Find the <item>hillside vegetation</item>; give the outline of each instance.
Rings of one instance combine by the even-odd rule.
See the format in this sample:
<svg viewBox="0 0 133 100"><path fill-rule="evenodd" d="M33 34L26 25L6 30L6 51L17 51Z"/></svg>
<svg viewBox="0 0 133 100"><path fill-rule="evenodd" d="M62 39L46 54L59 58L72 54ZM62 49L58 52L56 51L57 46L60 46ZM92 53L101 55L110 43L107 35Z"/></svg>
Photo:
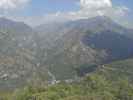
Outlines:
<svg viewBox="0 0 133 100"><path fill-rule="evenodd" d="M68 83L62 82L54 85L48 86L44 85L40 86L32 86L26 87L22 89L17 90L12 94L10 96L8 95L0 99L3 100L133 100L133 85L126 79L120 79L116 81L111 81L106 79L104 76L96 74L92 74L92 75L87 76L84 78L79 82Z"/></svg>
<svg viewBox="0 0 133 100"><path fill-rule="evenodd" d="M127 77L129 77L127 78L131 81L133 81L133 59L125 59L127 60L116 61L109 64L106 64L100 67L96 72L105 76L109 78L110 79L117 80L118 78Z"/></svg>

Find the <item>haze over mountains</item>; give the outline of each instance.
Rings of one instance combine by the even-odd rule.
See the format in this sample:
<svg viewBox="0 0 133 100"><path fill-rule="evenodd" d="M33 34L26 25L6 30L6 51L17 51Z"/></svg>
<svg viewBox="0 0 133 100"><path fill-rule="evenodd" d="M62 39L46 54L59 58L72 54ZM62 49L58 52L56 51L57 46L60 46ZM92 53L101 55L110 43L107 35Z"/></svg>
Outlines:
<svg viewBox="0 0 133 100"><path fill-rule="evenodd" d="M0 18L0 76L0 88L12 88L20 86L25 84L31 81L35 78L39 78L41 80L47 80L51 81L53 79L53 75L57 80L73 79L77 76L79 71L83 74L84 69L88 69L84 72L86 73L95 71L99 65L107 63L118 60L121 60L133 57L133 30L127 29L116 23L109 18L104 16L99 16L89 19L84 19L62 23L54 23L44 24L39 26L34 29L22 22L17 22L4 18Z"/></svg>

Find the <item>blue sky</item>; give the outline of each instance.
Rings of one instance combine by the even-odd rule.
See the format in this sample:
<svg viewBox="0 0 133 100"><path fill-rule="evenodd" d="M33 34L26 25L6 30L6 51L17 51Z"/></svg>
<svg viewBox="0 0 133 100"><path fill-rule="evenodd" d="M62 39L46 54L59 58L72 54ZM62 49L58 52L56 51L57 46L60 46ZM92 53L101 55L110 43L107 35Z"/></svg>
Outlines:
<svg viewBox="0 0 133 100"><path fill-rule="evenodd" d="M79 6L78 5L77 3L76 5L76 0L33 0L30 8L32 10L40 11L36 13L40 13L38 14L46 13L51 13L59 11L68 11L77 10ZM33 12L31 12L34 14L37 14Z"/></svg>
<svg viewBox="0 0 133 100"><path fill-rule="evenodd" d="M133 0L112 0L114 4L119 5L124 5L132 9L133 9Z"/></svg>
<svg viewBox="0 0 133 100"><path fill-rule="evenodd" d="M37 16L46 14L50 13L54 13L59 11L64 12L77 10L79 9L79 5L77 3L78 0L32 0L29 5L22 10L20 10L17 12L14 13L27 16Z"/></svg>
<svg viewBox="0 0 133 100"><path fill-rule="evenodd" d="M46 14L50 13L54 13L59 11L64 12L79 10L80 7L77 2L79 1L77 0L32 0L30 4L29 3L28 7L24 7L26 8L18 12L17 13L17 14L29 16L37 16ZM125 6L132 10L133 8L133 0L112 0L113 5L121 6Z"/></svg>
<svg viewBox="0 0 133 100"><path fill-rule="evenodd" d="M133 0L0 0L0 16L12 17L13 18L21 21L25 21L26 23L33 24L41 24L41 22L50 21L50 20L54 20L54 17L57 21L57 19L62 20L66 19L70 19L77 18L75 19L81 18L99 15L107 15L113 18L118 20L123 23L127 23L127 22L123 21L125 20L129 22L128 23L131 26L133 22L133 8L132 3L133 5ZM57 13L58 12L60 13Z"/></svg>

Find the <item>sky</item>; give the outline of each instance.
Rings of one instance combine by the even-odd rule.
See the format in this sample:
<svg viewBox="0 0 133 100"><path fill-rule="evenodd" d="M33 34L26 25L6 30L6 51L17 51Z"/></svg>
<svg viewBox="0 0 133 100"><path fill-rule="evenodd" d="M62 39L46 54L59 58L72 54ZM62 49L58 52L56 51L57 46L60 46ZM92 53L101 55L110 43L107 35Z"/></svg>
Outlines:
<svg viewBox="0 0 133 100"><path fill-rule="evenodd" d="M96 16L104 16L102 15L108 16L124 25L129 26L127 27L132 27L133 19L133 8L132 3L133 5L133 0L0 0L0 16L5 17L11 18L15 20L18 20L23 21L33 26L41 24L50 22L51 21L55 21L74 20L84 18L88 18Z"/></svg>

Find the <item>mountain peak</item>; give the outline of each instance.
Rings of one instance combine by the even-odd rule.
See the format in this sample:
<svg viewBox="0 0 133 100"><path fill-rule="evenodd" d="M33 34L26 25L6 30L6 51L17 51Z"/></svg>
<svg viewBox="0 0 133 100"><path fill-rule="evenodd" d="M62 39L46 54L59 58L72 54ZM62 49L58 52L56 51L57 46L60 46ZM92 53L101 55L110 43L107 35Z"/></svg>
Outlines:
<svg viewBox="0 0 133 100"><path fill-rule="evenodd" d="M96 19L103 20L111 20L111 18L107 16L95 16L97 17L93 17L92 19Z"/></svg>
<svg viewBox="0 0 133 100"><path fill-rule="evenodd" d="M12 29L10 28L14 29L18 30L18 31L22 29L32 30L32 28L23 22L19 22L5 17L0 17L0 29L6 29L4 28L8 29Z"/></svg>
<svg viewBox="0 0 133 100"><path fill-rule="evenodd" d="M118 24L114 22L110 17L104 16L95 16L97 17L89 18L88 21L98 23L102 23L100 24L105 23L109 23Z"/></svg>
<svg viewBox="0 0 133 100"><path fill-rule="evenodd" d="M11 24L15 24L16 23L25 25L29 26L23 22L10 19L11 18L1 17L0 18L0 23L4 24L8 24L6 25Z"/></svg>

